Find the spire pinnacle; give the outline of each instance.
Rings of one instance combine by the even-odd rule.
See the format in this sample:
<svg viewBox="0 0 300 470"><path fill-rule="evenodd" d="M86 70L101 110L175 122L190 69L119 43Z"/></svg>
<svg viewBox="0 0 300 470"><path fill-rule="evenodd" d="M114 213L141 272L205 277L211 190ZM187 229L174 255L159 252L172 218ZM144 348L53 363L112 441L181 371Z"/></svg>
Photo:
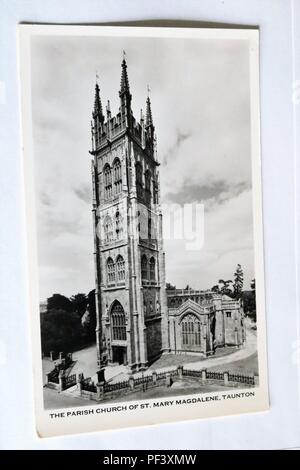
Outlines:
<svg viewBox="0 0 300 470"><path fill-rule="evenodd" d="M123 51L123 58L121 66L122 68L121 76L120 93L119 91L120 96L124 94L130 94L129 82L128 77L127 71L126 54L124 50Z"/></svg>
<svg viewBox="0 0 300 470"><path fill-rule="evenodd" d="M149 92L150 90L148 86L148 94L146 102L146 128L151 126L153 127L152 113L151 108L151 103L149 95Z"/></svg>
<svg viewBox="0 0 300 470"><path fill-rule="evenodd" d="M97 116L99 118L100 122L103 122L104 118L103 113L101 100L100 95L100 90L98 80L99 82L99 77L97 73L96 75L95 95L94 104L93 116L94 120Z"/></svg>

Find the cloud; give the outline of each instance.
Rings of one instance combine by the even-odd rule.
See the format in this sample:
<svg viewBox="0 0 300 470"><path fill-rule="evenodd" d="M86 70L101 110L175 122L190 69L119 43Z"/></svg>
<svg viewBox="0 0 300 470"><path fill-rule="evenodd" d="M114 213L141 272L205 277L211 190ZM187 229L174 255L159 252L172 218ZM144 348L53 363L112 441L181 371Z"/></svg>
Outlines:
<svg viewBox="0 0 300 470"><path fill-rule="evenodd" d="M45 298L55 291L68 295L92 289L94 284L93 251L93 230L90 204L91 196L90 150L91 146L90 123L94 97L95 69L99 72L102 104L105 110L106 99L110 100L112 114L118 112L122 49L126 48L133 112L138 119L141 107L145 108L147 83L150 83L153 119L157 134L161 197L163 203L203 202L205 209L205 242L203 248L197 252L186 251L184 240L165 240L167 279L179 286L190 285L206 288L221 277L229 277L238 261L244 266L246 280L253 276L253 260L250 140L249 65L248 43L244 41L155 38L126 38L35 36L32 40L32 64L33 130L35 165L41 298Z"/></svg>
<svg viewBox="0 0 300 470"><path fill-rule="evenodd" d="M225 181L213 181L209 184L205 185L191 184L189 181L185 180L177 191L165 194L164 200L167 202L182 204L189 203L196 201L201 202L206 201L207 203L214 204L220 203L233 197L238 195L246 189L249 189L249 183L245 182L230 185Z"/></svg>
<svg viewBox="0 0 300 470"><path fill-rule="evenodd" d="M78 198L87 203L91 203L92 197L92 192L91 185L90 185L85 184L80 187L76 188L74 188L74 192L77 196Z"/></svg>
<svg viewBox="0 0 300 470"><path fill-rule="evenodd" d="M175 155L181 144L190 137L190 133L181 132L180 130L176 129L176 139L175 143L171 146L163 156L162 159L162 165L166 166L168 163L170 158L173 158L175 152Z"/></svg>

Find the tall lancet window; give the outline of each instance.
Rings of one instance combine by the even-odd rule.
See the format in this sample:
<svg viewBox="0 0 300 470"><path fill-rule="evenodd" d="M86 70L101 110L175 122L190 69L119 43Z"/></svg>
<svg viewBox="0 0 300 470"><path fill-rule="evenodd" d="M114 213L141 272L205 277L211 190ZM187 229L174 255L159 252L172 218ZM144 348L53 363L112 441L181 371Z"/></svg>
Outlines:
<svg viewBox="0 0 300 470"><path fill-rule="evenodd" d="M155 281L156 276L155 273L155 261L154 257L152 257L150 258L149 267L150 281Z"/></svg>
<svg viewBox="0 0 300 470"><path fill-rule="evenodd" d="M136 165L136 182L137 196L139 197L143 197L143 171L141 163L138 162Z"/></svg>
<svg viewBox="0 0 300 470"><path fill-rule="evenodd" d="M114 340L125 341L126 339L126 319L124 310L121 304L117 301L115 301L111 309L112 327L112 339Z"/></svg>
<svg viewBox="0 0 300 470"><path fill-rule="evenodd" d="M112 241L113 239L113 225L111 217L107 215L105 218L104 223L104 241L107 243Z"/></svg>
<svg viewBox="0 0 300 470"><path fill-rule="evenodd" d="M106 164L104 168L104 195L105 199L107 199L111 197L112 193L112 176L111 167L108 165L110 164Z"/></svg>
<svg viewBox="0 0 300 470"><path fill-rule="evenodd" d="M114 190L115 194L119 194L121 192L122 188L122 170L121 163L119 159L116 159L113 166L114 180Z"/></svg>
<svg viewBox="0 0 300 470"><path fill-rule="evenodd" d="M145 199L147 203L150 203L151 201L151 174L149 170L148 169L145 173Z"/></svg>
<svg viewBox="0 0 300 470"><path fill-rule="evenodd" d="M116 262L117 272L117 283L120 284L124 284L125 282L125 262L122 256L120 254L117 258Z"/></svg>
<svg viewBox="0 0 300 470"><path fill-rule="evenodd" d="M107 281L108 285L110 285L115 284L116 279L115 264L112 258L109 257L107 261Z"/></svg>
<svg viewBox="0 0 300 470"><path fill-rule="evenodd" d="M142 281L144 281L148 280L148 261L146 255L143 255L141 259L141 273Z"/></svg>
<svg viewBox="0 0 300 470"><path fill-rule="evenodd" d="M122 239L123 237L123 220L121 215L119 211L118 212L117 210L115 219L116 233L116 238L118 239Z"/></svg>

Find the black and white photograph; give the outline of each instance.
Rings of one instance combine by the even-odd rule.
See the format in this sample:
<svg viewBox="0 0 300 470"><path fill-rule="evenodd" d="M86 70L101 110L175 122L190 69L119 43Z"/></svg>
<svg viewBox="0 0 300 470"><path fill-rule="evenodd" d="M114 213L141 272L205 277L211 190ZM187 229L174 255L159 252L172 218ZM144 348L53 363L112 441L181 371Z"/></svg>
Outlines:
<svg viewBox="0 0 300 470"><path fill-rule="evenodd" d="M34 274L31 300L37 415L44 415L39 427L41 436L69 432L72 426L52 419L63 410L66 417L80 417L90 408L91 430L128 426L126 414L131 409L130 421L142 424L164 421L256 411L268 408L265 338L263 260L260 170L258 68L258 30L247 30L105 27L21 26L21 59L25 180L27 195L29 257Z"/></svg>

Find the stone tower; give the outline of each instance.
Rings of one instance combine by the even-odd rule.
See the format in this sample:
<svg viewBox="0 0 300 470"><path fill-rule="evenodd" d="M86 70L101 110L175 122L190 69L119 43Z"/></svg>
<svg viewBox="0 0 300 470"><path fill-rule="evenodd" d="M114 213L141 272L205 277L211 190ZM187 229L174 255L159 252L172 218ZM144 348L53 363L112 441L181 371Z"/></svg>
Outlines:
<svg viewBox="0 0 300 470"><path fill-rule="evenodd" d="M160 205L158 163L156 153L156 142L149 95L146 101L146 117L141 113L139 122L134 118L131 107L131 96L125 56L121 64L120 105L118 113L112 117L109 101L104 115L101 101L99 83L96 83L92 126L92 156L94 250L96 285L97 323L96 331L98 362L99 367L111 363L127 364L133 371L146 368L150 361L169 348L167 307L165 285L165 259L163 250L162 227L162 217Z"/></svg>

